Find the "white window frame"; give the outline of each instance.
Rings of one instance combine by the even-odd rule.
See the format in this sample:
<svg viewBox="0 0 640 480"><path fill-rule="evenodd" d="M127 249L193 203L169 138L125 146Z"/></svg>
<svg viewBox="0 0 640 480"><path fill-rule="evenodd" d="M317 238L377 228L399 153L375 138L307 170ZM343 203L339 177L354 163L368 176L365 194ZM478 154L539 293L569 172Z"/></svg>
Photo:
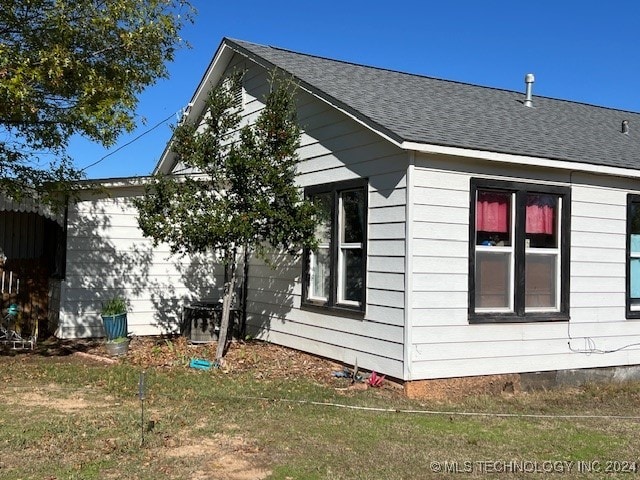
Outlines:
<svg viewBox="0 0 640 480"><path fill-rule="evenodd" d="M359 306L361 302L346 299L345 296L347 270L346 269L346 251L358 249L362 251L363 247L362 242L343 242L342 239L346 237L345 232L345 227L343 201L345 193L356 191L361 191L362 189L341 190L338 195L339 210L338 221L338 231L336 237L338 244L338 265L337 278L338 282L337 291L337 303L345 305Z"/></svg>
<svg viewBox="0 0 640 480"><path fill-rule="evenodd" d="M525 307L525 312L560 312L561 281L561 266L560 261L561 257L562 233L561 223L563 207L563 199L559 195L558 200L558 212L555 219L556 223L557 239L555 248L533 248L528 246L528 242L525 241L525 262L528 255L554 255L555 259L555 305L552 307Z"/></svg>
<svg viewBox="0 0 640 480"><path fill-rule="evenodd" d="M516 198L515 193L511 192L510 197L510 232L511 246L492 246L476 245L476 253L480 252L482 253L509 254L509 290L508 294L509 304L507 307L500 308L484 307L486 308L477 307L475 312L482 313L487 313L492 312L505 313L514 312L514 296L515 268L515 210L516 212L515 204ZM483 190L479 189L476 193L476 202L478 193Z"/></svg>

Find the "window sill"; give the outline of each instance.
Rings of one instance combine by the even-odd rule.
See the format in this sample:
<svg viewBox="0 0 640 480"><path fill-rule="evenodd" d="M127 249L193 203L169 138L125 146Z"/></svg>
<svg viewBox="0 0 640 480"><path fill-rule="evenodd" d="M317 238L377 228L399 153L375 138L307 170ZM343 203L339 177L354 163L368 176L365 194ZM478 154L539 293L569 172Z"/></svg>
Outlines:
<svg viewBox="0 0 640 480"><path fill-rule="evenodd" d="M301 310L311 311L328 315L337 316L356 319L363 320L366 313L358 307L341 306L331 306L321 303L310 302L308 301L301 304Z"/></svg>
<svg viewBox="0 0 640 480"><path fill-rule="evenodd" d="M532 312L523 316L519 316L512 313L505 314L495 313L470 314L468 320L470 324L482 324L511 323L528 323L569 321L570 317L569 314L560 312Z"/></svg>

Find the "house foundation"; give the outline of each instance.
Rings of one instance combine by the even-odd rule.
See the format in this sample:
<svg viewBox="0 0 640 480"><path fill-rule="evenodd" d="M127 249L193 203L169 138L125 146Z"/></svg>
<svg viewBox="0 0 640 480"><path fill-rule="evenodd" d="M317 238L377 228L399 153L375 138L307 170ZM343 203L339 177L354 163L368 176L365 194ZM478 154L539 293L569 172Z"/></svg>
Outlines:
<svg viewBox="0 0 640 480"><path fill-rule="evenodd" d="M538 372L531 372L516 374L507 374L410 381L404 383L404 391L407 397L417 399L424 399L441 400L458 398L471 395L486 394L493 395L526 391L546 390L561 387L577 387L592 383L618 383L634 381L640 381L640 365L611 367L561 370Z"/></svg>

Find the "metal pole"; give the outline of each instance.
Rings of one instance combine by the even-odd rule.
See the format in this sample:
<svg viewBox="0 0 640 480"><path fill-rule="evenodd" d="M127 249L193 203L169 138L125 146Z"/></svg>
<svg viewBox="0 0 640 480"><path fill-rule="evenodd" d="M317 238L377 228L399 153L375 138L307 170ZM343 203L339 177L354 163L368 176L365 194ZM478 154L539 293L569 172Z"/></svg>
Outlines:
<svg viewBox="0 0 640 480"><path fill-rule="evenodd" d="M141 404L141 447L144 443L144 411L145 389L145 371L141 371L139 379L139 396Z"/></svg>

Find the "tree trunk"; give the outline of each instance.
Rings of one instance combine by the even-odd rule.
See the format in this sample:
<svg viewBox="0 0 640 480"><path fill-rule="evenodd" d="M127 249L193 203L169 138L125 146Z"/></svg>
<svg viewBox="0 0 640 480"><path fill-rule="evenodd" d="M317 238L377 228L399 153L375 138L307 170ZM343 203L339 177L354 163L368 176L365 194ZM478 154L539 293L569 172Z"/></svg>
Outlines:
<svg viewBox="0 0 640 480"><path fill-rule="evenodd" d="M249 249L245 244L244 249L244 256L242 286L242 321L240 329L240 338L244 340L246 337L247 308L248 283L249 275Z"/></svg>
<svg viewBox="0 0 640 480"><path fill-rule="evenodd" d="M220 361L224 355L226 346L230 320L230 312L232 299L236 281L236 273L237 265L235 252L229 266L230 270L230 274L225 286L223 300L223 305L221 322L216 353L216 360Z"/></svg>

